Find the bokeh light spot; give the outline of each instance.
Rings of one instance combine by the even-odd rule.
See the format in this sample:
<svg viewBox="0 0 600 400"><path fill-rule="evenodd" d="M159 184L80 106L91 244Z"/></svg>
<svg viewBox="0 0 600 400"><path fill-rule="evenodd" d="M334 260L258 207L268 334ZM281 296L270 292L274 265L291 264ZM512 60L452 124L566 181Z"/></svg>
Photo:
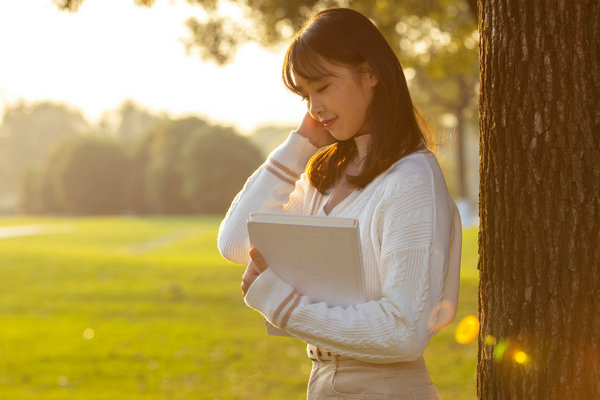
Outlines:
<svg viewBox="0 0 600 400"><path fill-rule="evenodd" d="M493 358L497 361L501 360L505 353L508 346L508 342L505 340L501 340L495 347L493 351Z"/></svg>
<svg viewBox="0 0 600 400"><path fill-rule="evenodd" d="M518 363L521 364L526 364L529 359L528 355L524 352L520 350L517 350L513 355L514 360Z"/></svg>
<svg viewBox="0 0 600 400"><path fill-rule="evenodd" d="M57 384L61 387L68 387L70 384L68 377L64 376L59 376L57 379Z"/></svg>
<svg viewBox="0 0 600 400"><path fill-rule="evenodd" d="M462 319L457 328L455 334L456 341L461 344L465 344L469 343L474 340L477 336L479 331L479 322L477 317L471 315L466 317Z"/></svg>
<svg viewBox="0 0 600 400"><path fill-rule="evenodd" d="M87 340L91 339L95 336L95 332L92 328L88 328L84 330L83 335L84 339L88 339Z"/></svg>
<svg viewBox="0 0 600 400"><path fill-rule="evenodd" d="M485 339L485 342L487 346L492 346L496 344L496 340L495 336L491 335L487 335Z"/></svg>

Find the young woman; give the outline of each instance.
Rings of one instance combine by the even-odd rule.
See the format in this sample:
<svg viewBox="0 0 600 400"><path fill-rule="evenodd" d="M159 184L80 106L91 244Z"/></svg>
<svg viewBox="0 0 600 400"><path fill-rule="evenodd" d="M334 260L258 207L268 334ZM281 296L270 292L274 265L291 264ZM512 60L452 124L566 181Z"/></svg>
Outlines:
<svg viewBox="0 0 600 400"><path fill-rule="evenodd" d="M430 150L411 100L399 61L377 28L363 15L350 9L334 8L317 13L299 32L288 49L283 66L283 79L287 87L305 99L308 110L302 122L249 179L234 200L220 227L218 245L223 256L234 262L248 265L242 280L242 289L247 304L261 313L274 325L307 342L313 367L308 387L308 399L357 398L380 399L439 399L421 355L432 335L453 319L456 311L462 233L458 210L450 196L435 156ZM258 249L250 249L246 225L249 215L254 212L271 212L357 218L359 223L368 302L348 307L332 307L303 296L269 269Z"/></svg>

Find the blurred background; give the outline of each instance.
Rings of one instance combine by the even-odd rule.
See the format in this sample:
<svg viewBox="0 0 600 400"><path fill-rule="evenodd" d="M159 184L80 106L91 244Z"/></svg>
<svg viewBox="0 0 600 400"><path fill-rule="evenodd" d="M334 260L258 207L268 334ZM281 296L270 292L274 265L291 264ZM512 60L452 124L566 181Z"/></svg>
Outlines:
<svg viewBox="0 0 600 400"><path fill-rule="evenodd" d="M243 1L170 1L144 2L108 0L68 1L32 0L24 2L3 2L0 6L0 112L0 213L9 214L222 213L243 182L261 160L295 128L306 110L298 97L286 90L281 81L281 65L288 40L312 10L337 2ZM424 115L438 144L437 153L443 165L451 192L461 207L464 223L472 225L477 203L478 177L478 149L476 101L478 75L476 22L467 0L413 1L379 1L346 2L373 18L398 52L416 105ZM231 175L231 185L223 185L223 177Z"/></svg>
<svg viewBox="0 0 600 400"><path fill-rule="evenodd" d="M300 98L286 90L281 81L281 65L287 44L305 19L321 8L338 5L353 7L370 17L386 36L401 61L415 104L428 122L451 194L460 207L465 233L460 319L434 338L430 367L444 398L474 399L476 346L472 341L473 321L458 327L465 317L477 313L477 278L478 124L477 120L478 44L475 0L284 1L280 0L29 0L0 2L0 316L0 398L303 398L309 366L299 340L266 338L260 318L243 305L239 291L240 268L221 260L215 245L218 224L235 194L268 154L297 126L306 110Z"/></svg>

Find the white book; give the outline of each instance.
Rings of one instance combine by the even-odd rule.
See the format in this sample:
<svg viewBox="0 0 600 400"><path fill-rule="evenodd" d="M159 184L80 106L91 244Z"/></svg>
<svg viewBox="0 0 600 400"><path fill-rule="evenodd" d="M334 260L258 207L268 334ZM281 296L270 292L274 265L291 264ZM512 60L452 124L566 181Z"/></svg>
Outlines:
<svg viewBox="0 0 600 400"><path fill-rule="evenodd" d="M294 287L300 294L305 295L313 302L325 301L329 306L347 306L362 303L366 301L364 278L361 256L360 237L357 219L301 215L256 213L251 215L247 225L251 245L259 250L263 256L267 265L282 279ZM281 334L281 330L268 329L270 334Z"/></svg>

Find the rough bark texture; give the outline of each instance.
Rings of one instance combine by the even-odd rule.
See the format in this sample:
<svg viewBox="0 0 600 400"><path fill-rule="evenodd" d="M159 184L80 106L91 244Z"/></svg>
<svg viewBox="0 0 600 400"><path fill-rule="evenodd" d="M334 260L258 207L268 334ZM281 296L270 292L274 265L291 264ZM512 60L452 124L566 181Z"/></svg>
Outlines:
<svg viewBox="0 0 600 400"><path fill-rule="evenodd" d="M478 368L478 399L558 400L600 399L600 40L600 0L479 0L480 64L480 160L479 313L481 323Z"/></svg>

